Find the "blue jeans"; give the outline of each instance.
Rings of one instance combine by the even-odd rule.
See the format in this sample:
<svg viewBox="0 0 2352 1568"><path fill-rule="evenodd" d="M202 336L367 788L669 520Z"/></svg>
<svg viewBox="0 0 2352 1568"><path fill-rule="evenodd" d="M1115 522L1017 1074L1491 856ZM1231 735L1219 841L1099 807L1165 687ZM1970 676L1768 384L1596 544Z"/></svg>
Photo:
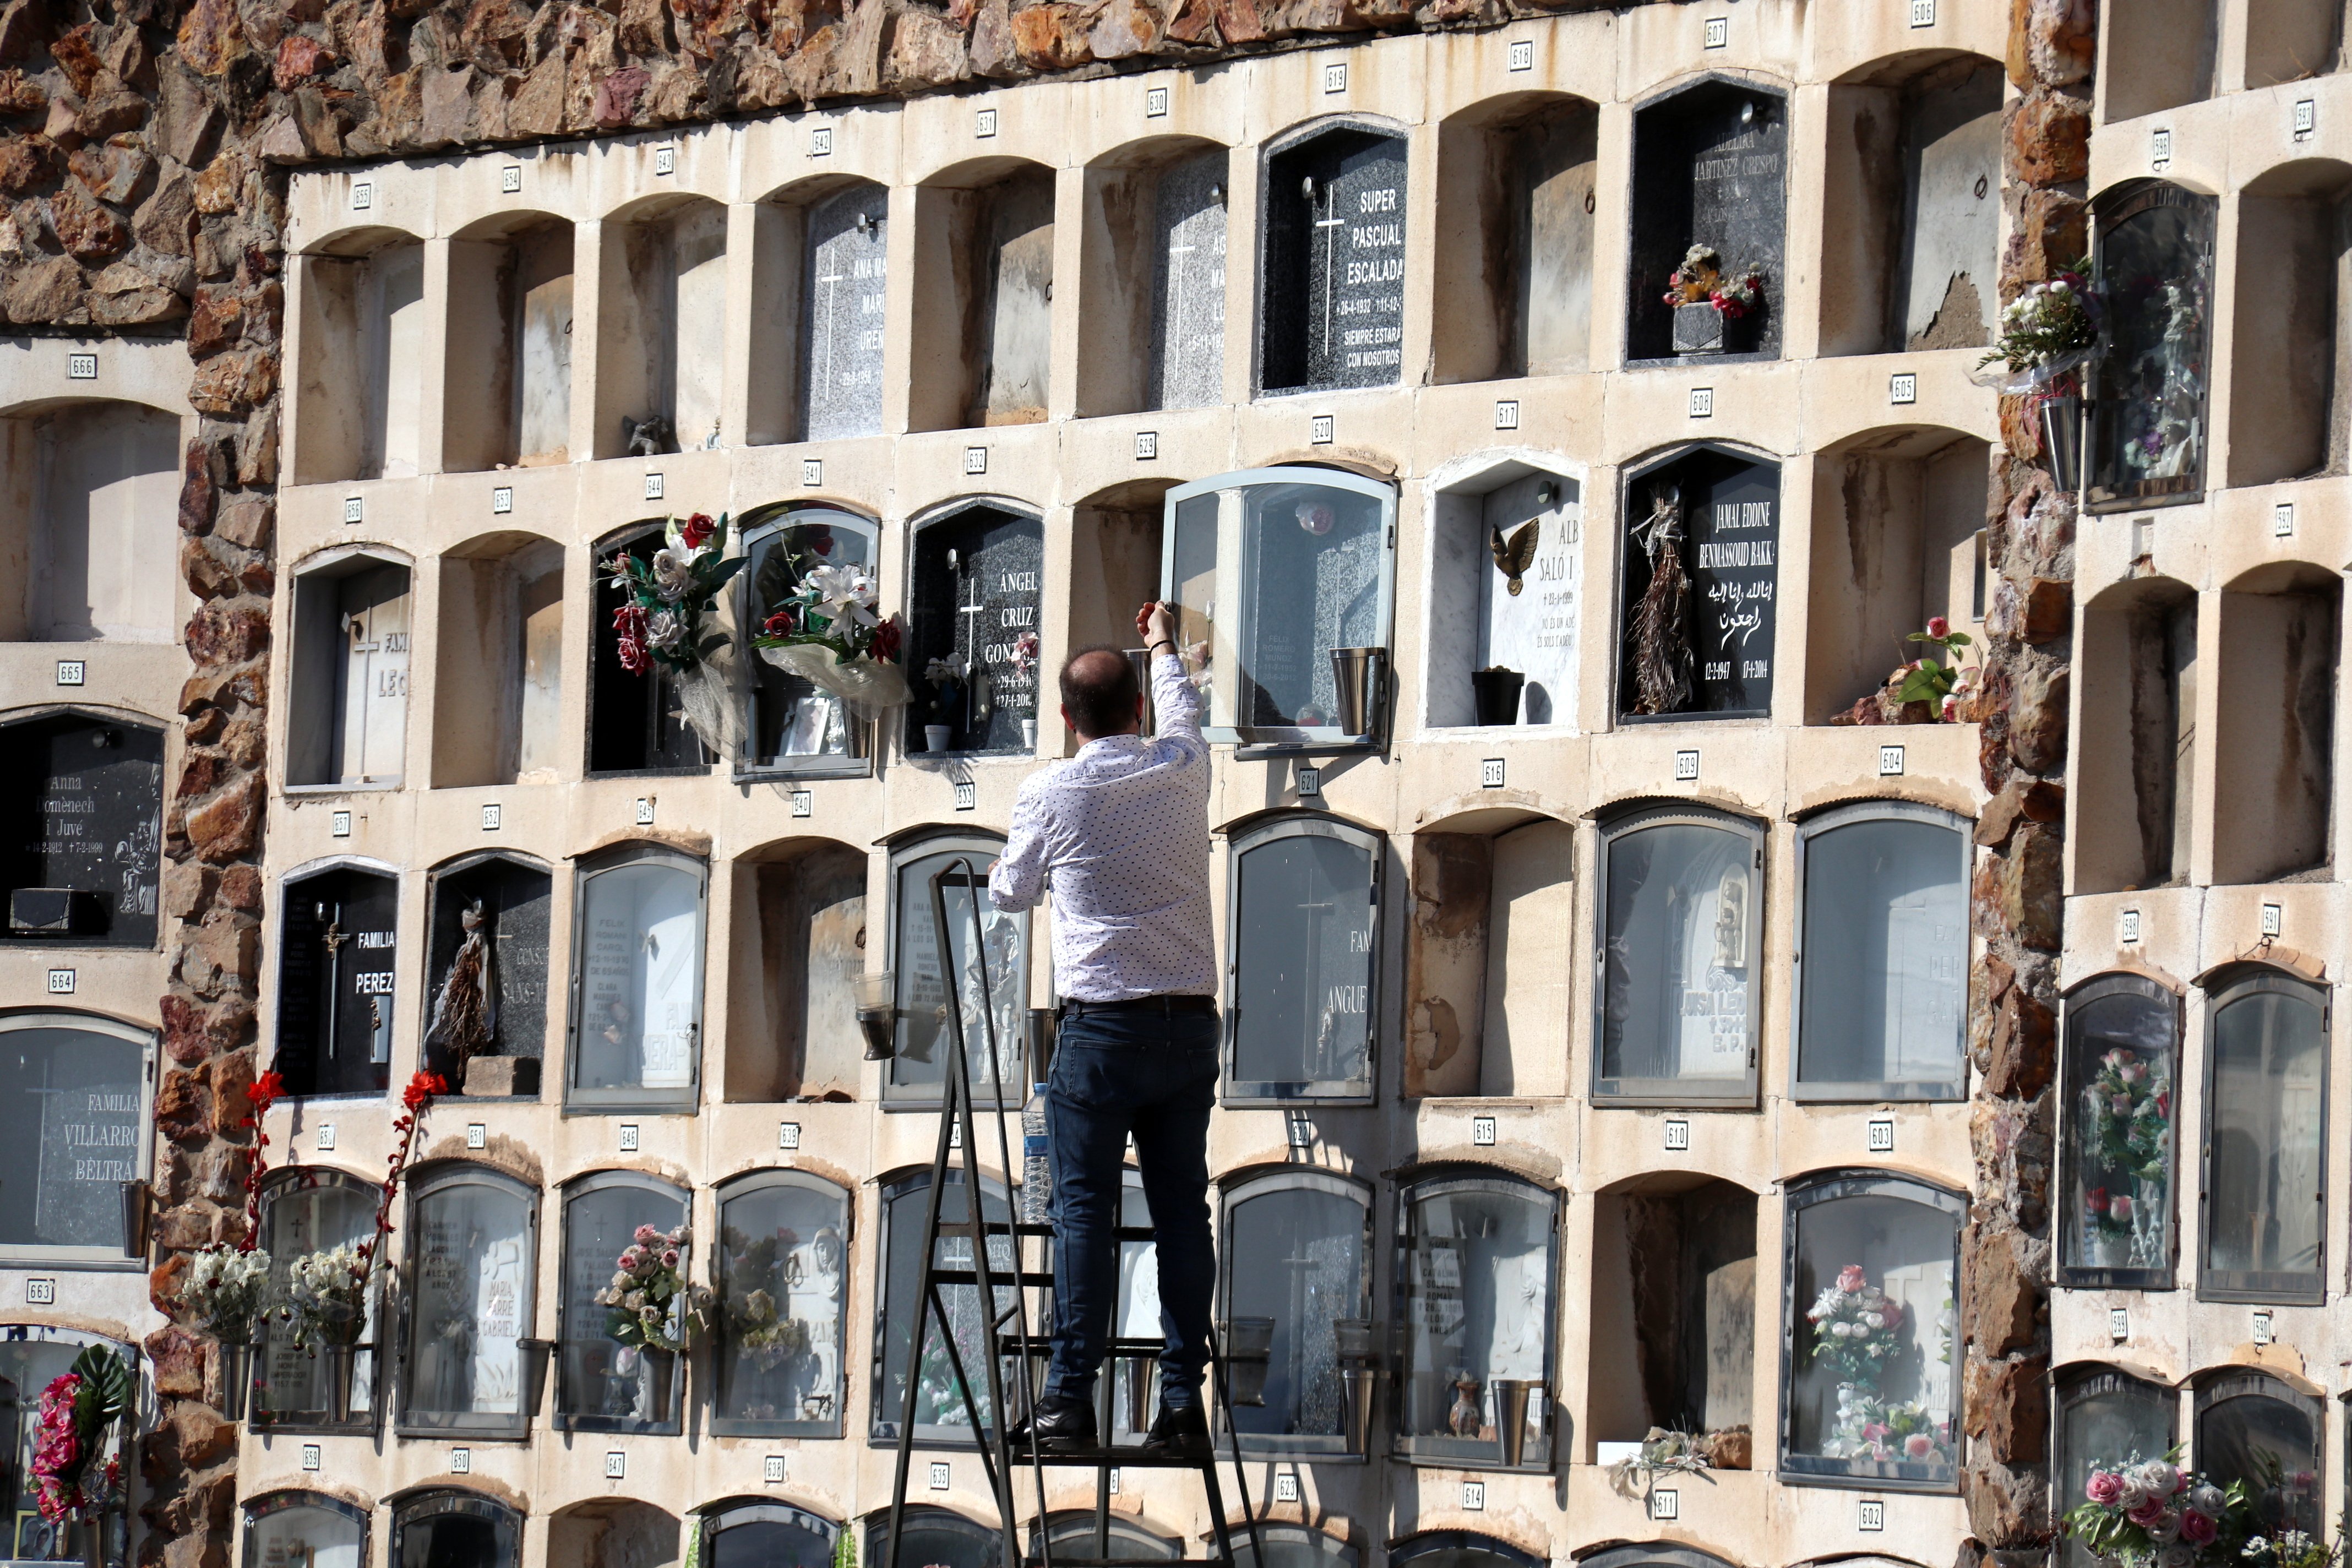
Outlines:
<svg viewBox="0 0 2352 1568"><path fill-rule="evenodd" d="M1048 1087L1047 1116L1053 1186L1051 1212L1055 1233L1054 1336L1045 1392L1066 1400L1089 1403L1106 1349L1118 1272L1123 1152L1131 1133L1154 1229L1164 1346L1160 1363L1163 1407L1198 1408L1208 1353L1215 1265L1207 1198L1206 1136L1219 1071L1219 1023L1212 1012L1169 1016L1139 1012L1069 1016L1060 1029Z"/></svg>

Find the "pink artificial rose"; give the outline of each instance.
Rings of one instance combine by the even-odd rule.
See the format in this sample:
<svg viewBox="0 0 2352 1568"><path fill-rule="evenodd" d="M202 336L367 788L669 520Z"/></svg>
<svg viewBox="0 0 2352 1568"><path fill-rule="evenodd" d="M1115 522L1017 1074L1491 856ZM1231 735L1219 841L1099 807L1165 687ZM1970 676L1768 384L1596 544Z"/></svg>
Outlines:
<svg viewBox="0 0 2352 1568"><path fill-rule="evenodd" d="M2167 1510L2160 1498L2151 1496L2137 1507L2130 1510L2126 1516L2130 1521L2145 1528L2151 1528L2161 1522Z"/></svg>
<svg viewBox="0 0 2352 1568"><path fill-rule="evenodd" d="M680 1253L675 1249L666 1249L661 1255L661 1262L665 1267L674 1268L678 1266L680 1259Z"/></svg>
<svg viewBox="0 0 2352 1568"><path fill-rule="evenodd" d="M2112 1506L2121 1495L2124 1482L2119 1475L2113 1472L2094 1470L2085 1482L2084 1495L2090 1502L2103 1506Z"/></svg>
<svg viewBox="0 0 2352 1568"><path fill-rule="evenodd" d="M648 1246L662 1239L661 1234L653 1225L641 1225L636 1228L633 1239L640 1246Z"/></svg>
<svg viewBox="0 0 2352 1568"><path fill-rule="evenodd" d="M2203 1513L2192 1510L2183 1512L2180 1522L2180 1532L2183 1539L2192 1544L2201 1546L2212 1543L2218 1537L2218 1526L2215 1521Z"/></svg>
<svg viewBox="0 0 2352 1568"><path fill-rule="evenodd" d="M1837 1288L1842 1293L1853 1294L1863 1289L1865 1282L1864 1272L1859 1265L1849 1264L1842 1269L1837 1279Z"/></svg>
<svg viewBox="0 0 2352 1568"><path fill-rule="evenodd" d="M1938 616L1931 617L1927 624L1927 630L1931 637L1940 638L1948 637L1950 631L1949 622L1947 617Z"/></svg>
<svg viewBox="0 0 2352 1568"><path fill-rule="evenodd" d="M1935 1447L1933 1440L1928 1435L1916 1433L1905 1438L1905 1453L1906 1458L1915 1460L1924 1460L1933 1457Z"/></svg>
<svg viewBox="0 0 2352 1568"><path fill-rule="evenodd" d="M2108 1211L2112 1219L2118 1223L2127 1223L2132 1219L2133 1201L2129 1196L2118 1194L2110 1198Z"/></svg>

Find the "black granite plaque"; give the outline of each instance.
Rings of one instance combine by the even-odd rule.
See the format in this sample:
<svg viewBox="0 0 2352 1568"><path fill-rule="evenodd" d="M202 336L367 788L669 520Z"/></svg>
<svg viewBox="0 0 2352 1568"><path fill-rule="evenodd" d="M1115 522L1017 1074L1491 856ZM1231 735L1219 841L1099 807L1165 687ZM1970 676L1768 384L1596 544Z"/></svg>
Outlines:
<svg viewBox="0 0 2352 1568"><path fill-rule="evenodd" d="M1778 468L1711 448L1702 448L1627 480L1622 510L1628 531L1621 549L1624 565L1621 604L1620 713L1628 720L1706 716L1766 716L1770 709L1777 618ZM1682 521L1675 548L1688 585L1683 627L1689 678L1689 699L1669 714L1645 715L1637 712L1635 616L1651 585L1654 560L1643 541L1659 488L1678 486Z"/></svg>
<svg viewBox="0 0 2352 1568"><path fill-rule="evenodd" d="M430 960L425 1010L428 1024L466 933L462 922L466 910L478 908L490 952L486 999L492 1026L489 1054L518 1058L535 1065L519 1075L518 1092L532 1092L536 1086L536 1065L543 1057L547 1017L551 879L547 872L499 856L438 874L433 884ZM436 1031L425 1040L425 1066L447 1079L453 1092L460 1089L452 1043Z"/></svg>
<svg viewBox="0 0 2352 1568"><path fill-rule="evenodd" d="M388 1086L396 952L397 883L393 878L341 868L289 884L285 890L281 935L278 1043L273 1066L285 1076L289 1093L298 1095L382 1092Z"/></svg>
<svg viewBox="0 0 2352 1568"><path fill-rule="evenodd" d="M1269 159L1265 199L1265 243L1263 384L1269 392L1393 385L1401 377L1406 209L1406 151L1403 140L1362 131L1339 129Z"/></svg>
<svg viewBox="0 0 2352 1568"><path fill-rule="evenodd" d="M0 812L5 812L10 851L0 864L6 900L5 934L7 940L143 947L156 941L163 738L156 729L68 714L0 727Z"/></svg>
<svg viewBox="0 0 2352 1568"><path fill-rule="evenodd" d="M945 724L950 731L949 750L958 752L1026 752L1033 744L1023 725L1037 717L1039 610L1043 556L1042 529L1036 520L990 507L972 507L929 525L916 536L908 670L915 695L908 707L908 752L926 751L925 726ZM966 672L953 680L932 681L927 673L933 659L950 660Z"/></svg>
<svg viewBox="0 0 2352 1568"><path fill-rule="evenodd" d="M1670 359L1675 353L1675 309L1666 300L1670 277L1692 246L1714 247L1723 273L1735 277L1755 268L1764 275L1760 307L1724 322L1723 352L1775 358L1780 351L1780 301L1784 300L1785 199L1788 106L1781 94L1721 78L1706 80L1636 110L1628 290L1628 360Z"/></svg>

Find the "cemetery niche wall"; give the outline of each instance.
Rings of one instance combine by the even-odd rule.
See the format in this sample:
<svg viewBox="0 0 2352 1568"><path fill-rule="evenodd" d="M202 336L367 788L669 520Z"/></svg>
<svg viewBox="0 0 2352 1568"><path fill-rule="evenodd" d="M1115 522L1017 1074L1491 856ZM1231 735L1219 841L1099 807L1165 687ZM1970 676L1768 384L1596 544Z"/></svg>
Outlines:
<svg viewBox="0 0 2352 1568"><path fill-rule="evenodd" d="M1578 723L1579 650L1583 608L1583 484L1580 479L1516 456L1470 460L1472 471L1454 478L1442 471L1432 485L1423 668L1423 724L1432 728L1492 724L1551 725L1573 733Z"/></svg>
<svg viewBox="0 0 2352 1568"><path fill-rule="evenodd" d="M278 973L276 1047L270 1066L283 1075L289 1095L382 1095L390 1084L397 954L397 879L384 870L344 861L286 881L281 889L277 952Z"/></svg>
<svg viewBox="0 0 2352 1568"><path fill-rule="evenodd" d="M537 1097L548 1021L550 943L551 936L551 878L546 868L507 854L482 853L436 869L430 879L428 976L423 1034L423 1063L461 1095Z"/></svg>
<svg viewBox="0 0 2352 1568"><path fill-rule="evenodd" d="M1704 443L1628 468L1622 481L1617 700L1620 722L1725 717L1769 718L1774 689L1774 646L1778 626L1779 466L1732 448Z"/></svg>
<svg viewBox="0 0 2352 1568"><path fill-rule="evenodd" d="M2098 359L2085 464L2087 509L2094 512L2194 501L2203 496L2208 442L2213 235L2218 201L2165 181L2133 182L2102 195L2095 204L2096 278L2105 310L2104 350Z"/></svg>
<svg viewBox="0 0 2352 1568"><path fill-rule="evenodd" d="M1778 358L1782 349L1789 100L1778 89L1741 78L1711 73L1700 80L1644 101L1634 111L1625 356L1629 365L1670 363L1689 356ZM1752 278L1752 300L1741 291Z"/></svg>
<svg viewBox="0 0 2352 1568"><path fill-rule="evenodd" d="M1407 212L1407 142L1388 121L1352 118L1320 121L1272 142L1265 156L1259 218L1262 238L1258 385L1268 394L1391 385L1402 380Z"/></svg>
<svg viewBox="0 0 2352 1568"><path fill-rule="evenodd" d="M1116 151L1087 166L1082 287L1088 306L1079 316L1080 352L1075 411L1078 417L1213 405L1223 402L1230 150L1220 144L1191 137L1150 138Z"/></svg>
<svg viewBox="0 0 2352 1568"><path fill-rule="evenodd" d="M148 949L156 943L161 849L163 734L153 726L70 710L0 725L0 816L10 824L8 850L0 859L0 887L7 898L6 925L0 941Z"/></svg>
<svg viewBox="0 0 2352 1568"><path fill-rule="evenodd" d="M406 559L375 546L345 546L318 552L297 568L293 584L293 632L289 675L291 717L285 731L285 776L288 786L396 788L404 779L413 631L412 572Z"/></svg>
<svg viewBox="0 0 2352 1568"><path fill-rule="evenodd" d="M569 461L574 311L574 229L570 223L546 213L524 212L489 216L459 231L448 245L447 331L443 407L443 468L454 472L559 465Z"/></svg>
<svg viewBox="0 0 2352 1568"><path fill-rule="evenodd" d="M1036 750L1039 711L1039 623L1044 563L1043 529L1036 515L996 500L958 502L914 525L906 668L914 694L907 709L906 752L1032 754Z"/></svg>
<svg viewBox="0 0 2352 1568"><path fill-rule="evenodd" d="M1444 121L1440 131L1436 213L1438 286L1433 290L1434 381L1444 383L1578 374L1590 368L1598 173L1598 107L1587 100L1552 92L1526 91L1488 99Z"/></svg>

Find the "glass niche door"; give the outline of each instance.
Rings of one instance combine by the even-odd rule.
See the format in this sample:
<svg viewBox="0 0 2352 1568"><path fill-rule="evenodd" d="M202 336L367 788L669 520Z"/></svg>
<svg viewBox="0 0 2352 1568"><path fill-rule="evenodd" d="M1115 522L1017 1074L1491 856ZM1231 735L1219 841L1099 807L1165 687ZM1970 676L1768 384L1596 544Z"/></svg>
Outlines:
<svg viewBox="0 0 2352 1568"><path fill-rule="evenodd" d="M579 877L573 952L570 1102L574 1108L604 1110L691 1109L698 1078L707 870L704 862L654 847L637 845L583 868Z"/></svg>
<svg viewBox="0 0 2352 1568"><path fill-rule="evenodd" d="M415 1495L398 1504L394 1511L390 1568L520 1568L521 1516L491 1498L475 1493L446 1490Z"/></svg>
<svg viewBox="0 0 2352 1568"><path fill-rule="evenodd" d="M1163 550L1163 596L1175 611L1186 671L1206 695L1204 732L1211 741L1230 743L1335 746L1376 744L1386 704L1385 679L1394 584L1395 489L1339 470L1279 468L1235 472L1177 487L1167 494ZM1340 682L1370 659L1372 695L1350 730Z"/></svg>
<svg viewBox="0 0 2352 1568"><path fill-rule="evenodd" d="M2159 983L2134 973L2095 976L2065 997L2061 1111L2062 1201L2057 1258L2061 1283L2080 1288L2169 1289L2175 1279L2175 1173L2178 1158L2179 999Z"/></svg>
<svg viewBox="0 0 2352 1568"><path fill-rule="evenodd" d="M1401 1457L1456 1468L1502 1468L1506 1462L1503 1421L1524 1392L1522 1447L1518 1469L1549 1470L1551 1448L1548 1389L1551 1385L1558 1194L1501 1173L1459 1173L1410 1185L1400 1193L1397 1285L1402 1351L1396 1447Z"/></svg>
<svg viewBox="0 0 2352 1568"><path fill-rule="evenodd" d="M759 650L744 647L750 679L747 752L736 771L742 775L860 775L870 770L869 729L851 717L839 697L767 660ZM878 530L870 521L834 508L764 509L747 517L743 535L747 567L740 578L742 601L738 621L748 638L775 615L819 566L852 570L872 576L877 573Z"/></svg>
<svg viewBox="0 0 2352 1568"><path fill-rule="evenodd" d="M849 1226L848 1195L839 1187L804 1172L775 1171L747 1175L721 1190L719 1201L719 1303L713 1433L719 1436L838 1436L841 1433L845 1386L844 1356Z"/></svg>
<svg viewBox="0 0 2352 1568"><path fill-rule="evenodd" d="M2112 1368L2094 1368L2058 1384L2053 1472L2054 1511L2062 1515L2086 1501L2085 1486L2093 1468L2116 1468L2135 1458L2155 1458L2168 1453L2177 1441L2179 1399L2177 1391ZM2105 1568L2104 1562L2072 1533L2060 1537L2054 1568Z"/></svg>
<svg viewBox="0 0 2352 1568"><path fill-rule="evenodd" d="M2324 1300L2325 1105L2329 1016L2326 991L2275 972L2262 972L2220 989L2209 1004L2200 1298L2208 1300L2319 1304Z"/></svg>
<svg viewBox="0 0 2352 1568"><path fill-rule="evenodd" d="M6 1546L0 1562L13 1564L58 1562L88 1563L89 1522L45 1521L39 1510L40 1484L35 1471L41 1393L89 1347L99 1344L113 1351L130 1368L134 1386L140 1380L140 1352L135 1346L86 1332L38 1325L11 1324L0 1329L0 1418L7 1432L5 1482L0 1484L9 1504ZM124 1568L129 1519L119 1496L100 1518L105 1568ZM127 1473L136 1466L136 1457L124 1441L134 1417L127 1415L98 1436L99 1464L118 1458Z"/></svg>
<svg viewBox="0 0 2352 1568"><path fill-rule="evenodd" d="M360 1244L373 1237L380 1192L374 1183L353 1173L320 1166L290 1166L271 1174L260 1195L261 1242L271 1260L269 1278L272 1299L283 1300L294 1260L307 1255ZM320 1357L294 1342L293 1331L281 1317L272 1315L260 1331L261 1349L249 1419L253 1429L338 1430L372 1428L373 1422L383 1298L380 1287L372 1285L365 1307L368 1319L355 1356L348 1427L333 1427L326 1364Z"/></svg>
<svg viewBox="0 0 2352 1568"><path fill-rule="evenodd" d="M628 1321L624 1310L597 1300L618 1277L614 1261L635 1242L642 1226L667 1237L686 1225L689 1212L688 1193L665 1181L628 1172L606 1171L582 1177L564 1200L557 1426L572 1432L674 1435L679 1432L688 1357L679 1352L623 1340L619 1331ZM673 1341L684 1337L681 1303L674 1304L666 1330ZM695 1279L695 1258L689 1250L678 1260L682 1274Z"/></svg>
<svg viewBox="0 0 2352 1568"><path fill-rule="evenodd" d="M0 1258L21 1265L52 1261L82 1268L138 1268L142 1260L125 1253L121 1187L150 1170L151 1110L149 1092L155 1047L151 1034L89 1014L30 1012L0 1018Z"/></svg>
<svg viewBox="0 0 2352 1568"><path fill-rule="evenodd" d="M1301 816L1282 818L1234 837L1230 852L1226 1095L1228 1103L1276 1102L1305 1099L1370 1100L1378 1013L1378 938L1383 848L1380 836L1332 818Z"/></svg>
<svg viewBox="0 0 2352 1568"><path fill-rule="evenodd" d="M1598 893L1593 1082L1595 1100L1656 1105L1754 1104L1760 1004L1762 826L1749 819L1688 806L1638 811L1603 826Z"/></svg>
<svg viewBox="0 0 2352 1568"><path fill-rule="evenodd" d="M522 1183L484 1166L457 1166L434 1172L414 1184L408 1245L407 1373L399 1427L404 1433L521 1436L537 1413L530 1405L523 1341L531 1337L534 1320L538 1194Z"/></svg>
<svg viewBox="0 0 2352 1568"><path fill-rule="evenodd" d="M1222 1225L1223 1318L1226 1323L1255 1318L1270 1321L1273 1332L1261 1405L1233 1407L1228 1413L1244 1451L1265 1455L1337 1456L1347 1452L1348 1437L1334 1321L1371 1319L1370 1192L1338 1174L1298 1169L1279 1171L1250 1179L1226 1194Z"/></svg>
<svg viewBox="0 0 2352 1568"><path fill-rule="evenodd" d="M369 1518L365 1510L339 1498L315 1492L280 1491L251 1500L245 1504L246 1533L244 1568L365 1568Z"/></svg>
<svg viewBox="0 0 2352 1568"><path fill-rule="evenodd" d="M1026 1100L1026 1088L1018 1081L1028 1002L1030 911L999 911L986 892L987 878L1003 847L1001 842L978 836L925 839L893 853L890 868L890 917L896 984L895 1046L885 1087L885 1099L893 1101L937 1102L956 1043L953 1022L961 1016L967 1073L982 1104L1001 1088L1009 1106ZM940 931L932 882L944 872L945 931ZM951 1007L947 975L955 984ZM973 939L975 907L980 934Z"/></svg>

